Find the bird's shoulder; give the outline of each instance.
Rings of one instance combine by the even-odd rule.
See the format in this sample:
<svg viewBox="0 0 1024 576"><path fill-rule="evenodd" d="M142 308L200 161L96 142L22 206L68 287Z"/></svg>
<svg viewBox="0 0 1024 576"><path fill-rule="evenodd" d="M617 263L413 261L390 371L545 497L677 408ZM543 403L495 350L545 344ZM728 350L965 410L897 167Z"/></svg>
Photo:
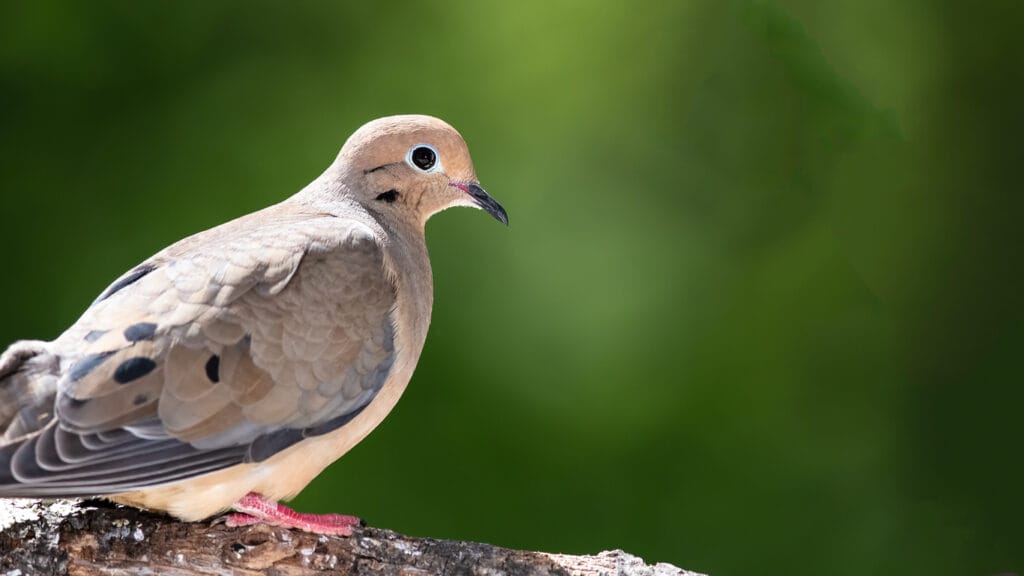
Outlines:
<svg viewBox="0 0 1024 576"><path fill-rule="evenodd" d="M187 302L223 305L257 286L268 293L277 293L286 286L304 260L312 256L315 262L331 254L333 264L357 271L375 272L375 264L382 265L384 233L372 218L358 212L343 216L318 212L282 203L235 219L177 241L125 272L101 292L82 320L109 308L133 307L131 302L111 303L107 301L132 300L134 295L152 299L173 289Z"/></svg>

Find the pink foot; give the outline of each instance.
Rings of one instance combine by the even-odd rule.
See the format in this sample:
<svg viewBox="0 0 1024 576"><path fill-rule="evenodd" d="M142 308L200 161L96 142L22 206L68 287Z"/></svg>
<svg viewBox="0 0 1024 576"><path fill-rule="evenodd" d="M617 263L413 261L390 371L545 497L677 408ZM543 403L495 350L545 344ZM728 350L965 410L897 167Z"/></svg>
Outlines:
<svg viewBox="0 0 1024 576"><path fill-rule="evenodd" d="M351 535L353 526L361 525L361 520L356 517L337 514L310 514L297 512L282 504L268 500L256 493L249 493L232 506L237 513L231 514L226 519L227 526L232 527L246 526L261 523L288 528L294 528L317 534Z"/></svg>

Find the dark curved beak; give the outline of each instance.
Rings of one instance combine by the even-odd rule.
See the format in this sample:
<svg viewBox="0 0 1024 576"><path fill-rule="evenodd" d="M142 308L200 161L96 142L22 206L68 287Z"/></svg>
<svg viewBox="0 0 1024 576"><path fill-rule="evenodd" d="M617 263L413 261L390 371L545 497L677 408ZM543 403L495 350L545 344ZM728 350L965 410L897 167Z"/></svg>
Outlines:
<svg viewBox="0 0 1024 576"><path fill-rule="evenodd" d="M495 200L481 187L476 183L452 182L452 185L466 192L473 200L476 205L500 222L506 225L509 223L508 216L504 208Z"/></svg>

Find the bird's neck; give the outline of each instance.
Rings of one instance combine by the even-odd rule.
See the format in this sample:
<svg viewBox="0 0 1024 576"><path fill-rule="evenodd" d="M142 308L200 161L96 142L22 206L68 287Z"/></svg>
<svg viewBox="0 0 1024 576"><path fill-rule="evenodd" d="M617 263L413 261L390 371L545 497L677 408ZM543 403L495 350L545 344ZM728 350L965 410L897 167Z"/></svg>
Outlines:
<svg viewBox="0 0 1024 576"><path fill-rule="evenodd" d="M388 227L389 237L385 248L394 278L399 297L398 302L399 312L409 319L409 326L413 328L411 336L419 343L425 339L430 320L433 298L433 279L423 229L415 224L394 224Z"/></svg>
<svg viewBox="0 0 1024 576"><path fill-rule="evenodd" d="M385 244L385 265L395 284L397 299L394 310L396 361L393 367L391 380L396 384L386 391L395 402L411 378L424 346L430 322L433 297L432 273L423 234L410 229L402 231L390 228Z"/></svg>
<svg viewBox="0 0 1024 576"><path fill-rule="evenodd" d="M425 339L430 320L433 298L432 274L424 234L424 223L411 220L387 218L356 201L354 194L350 194L344 183L345 179L336 173L337 167L332 165L326 172L284 203L297 203L312 211L360 220L377 230L380 244L384 250L388 272L394 280L398 295L397 312L401 317L398 325L409 333L402 336L406 345L415 350L417 359Z"/></svg>

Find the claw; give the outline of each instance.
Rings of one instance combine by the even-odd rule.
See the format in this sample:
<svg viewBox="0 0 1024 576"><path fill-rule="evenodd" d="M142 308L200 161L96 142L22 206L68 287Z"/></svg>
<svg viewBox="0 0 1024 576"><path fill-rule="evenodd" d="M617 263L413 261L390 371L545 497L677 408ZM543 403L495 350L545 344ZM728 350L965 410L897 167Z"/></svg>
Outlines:
<svg viewBox="0 0 1024 576"><path fill-rule="evenodd" d="M226 525L230 527L247 526L260 523L287 528L293 528L317 534L324 534L348 536L352 534L352 527L362 525L362 520L357 517L338 514L311 514L297 512L284 505L267 499L257 493L249 493L232 506L236 512L227 516Z"/></svg>

